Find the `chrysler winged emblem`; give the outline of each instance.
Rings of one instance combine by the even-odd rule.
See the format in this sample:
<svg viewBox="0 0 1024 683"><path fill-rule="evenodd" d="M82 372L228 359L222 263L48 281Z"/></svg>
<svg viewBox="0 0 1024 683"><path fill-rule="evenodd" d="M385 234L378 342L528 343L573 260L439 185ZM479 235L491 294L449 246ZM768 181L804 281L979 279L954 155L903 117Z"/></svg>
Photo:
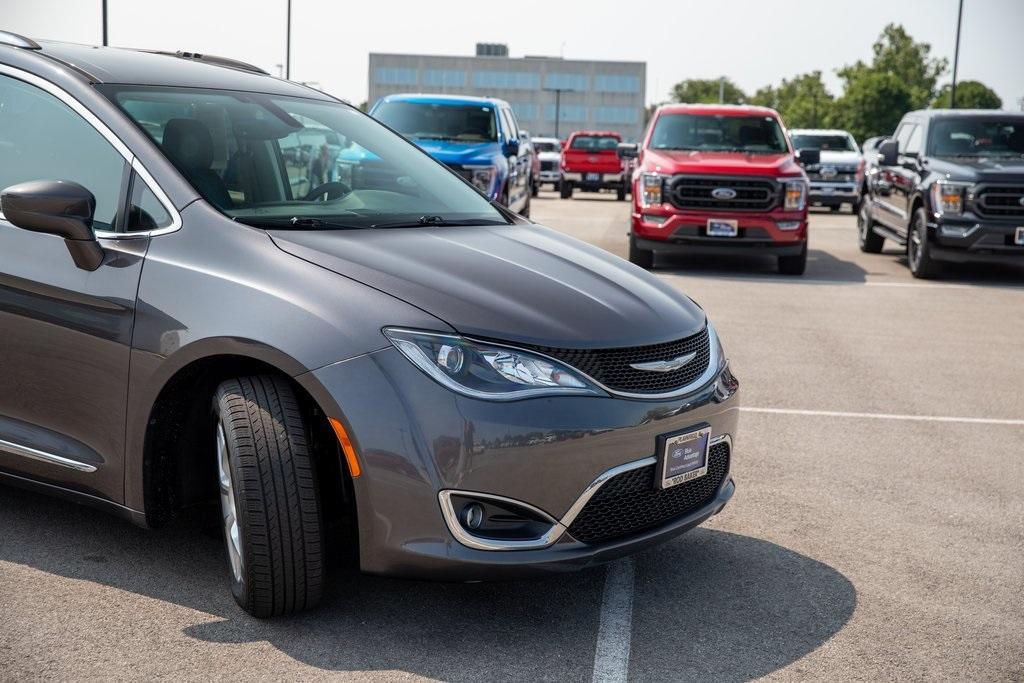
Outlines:
<svg viewBox="0 0 1024 683"><path fill-rule="evenodd" d="M675 371L683 367L692 361L697 356L696 352L692 352L672 359L630 364L630 367L637 370L663 373Z"/></svg>

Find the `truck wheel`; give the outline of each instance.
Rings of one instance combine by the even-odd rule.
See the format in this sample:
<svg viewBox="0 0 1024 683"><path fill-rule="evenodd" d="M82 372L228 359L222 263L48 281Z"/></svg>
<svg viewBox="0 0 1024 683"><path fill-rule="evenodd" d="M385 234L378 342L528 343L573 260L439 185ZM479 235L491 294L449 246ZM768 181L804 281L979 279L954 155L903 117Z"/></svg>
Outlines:
<svg viewBox="0 0 1024 683"><path fill-rule="evenodd" d="M858 230L858 239L860 250L866 253L880 253L883 248L885 239L873 231L874 222L871 217L867 202L862 200L857 224Z"/></svg>
<svg viewBox="0 0 1024 683"><path fill-rule="evenodd" d="M798 255L792 256L779 256L777 264L778 270L781 274L794 276L803 275L806 269L808 249L806 242L802 250Z"/></svg>
<svg viewBox="0 0 1024 683"><path fill-rule="evenodd" d="M531 186L531 196L536 197L538 196L540 188L540 183L537 181L532 181Z"/></svg>
<svg viewBox="0 0 1024 683"><path fill-rule="evenodd" d="M927 219L924 209L920 207L914 213L907 240L907 260L912 274L915 278L929 279L939 276L942 266L932 258L930 252L930 244L927 238Z"/></svg>
<svg viewBox="0 0 1024 683"><path fill-rule="evenodd" d="M531 202L531 197L534 196L530 193L527 193L526 200L523 210L520 213L521 216L525 218L530 218Z"/></svg>
<svg viewBox="0 0 1024 683"><path fill-rule="evenodd" d="M317 605L322 595L324 567L322 520L314 463L308 444L308 432L296 398L287 381L271 374L230 379L217 388L214 403L217 419L215 434L223 525L231 572L232 593L240 606L255 617L264 618L297 612Z"/></svg>
<svg viewBox="0 0 1024 683"><path fill-rule="evenodd" d="M572 197L573 192L573 188L572 183L564 180L560 184L560 197L563 199L567 199Z"/></svg>
<svg viewBox="0 0 1024 683"><path fill-rule="evenodd" d="M616 193L616 197L617 201L624 201L626 197L626 189L624 184L618 187Z"/></svg>
<svg viewBox="0 0 1024 683"><path fill-rule="evenodd" d="M637 246L635 236L631 232L629 236L628 259L631 263L647 270L653 269L654 257L654 252L651 250L642 249Z"/></svg>

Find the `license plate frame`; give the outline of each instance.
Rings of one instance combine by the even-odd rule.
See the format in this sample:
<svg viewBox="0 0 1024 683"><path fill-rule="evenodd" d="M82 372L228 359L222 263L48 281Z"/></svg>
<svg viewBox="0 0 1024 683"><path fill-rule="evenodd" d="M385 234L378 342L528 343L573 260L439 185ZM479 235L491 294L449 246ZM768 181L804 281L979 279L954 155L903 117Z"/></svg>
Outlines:
<svg viewBox="0 0 1024 683"><path fill-rule="evenodd" d="M1015 236L1015 244L1019 246L1024 246L1024 226L1016 227Z"/></svg>
<svg viewBox="0 0 1024 683"><path fill-rule="evenodd" d="M706 230L708 237L721 237L732 238L738 236L738 221L733 219L726 219L708 218L706 226Z"/></svg>
<svg viewBox="0 0 1024 683"><path fill-rule="evenodd" d="M712 436L712 429L709 424L704 423L683 430L659 436L657 440L658 456L657 474L655 484L657 489L666 489L698 479L706 475L709 468L709 459Z"/></svg>
<svg viewBox="0 0 1024 683"><path fill-rule="evenodd" d="M601 178L601 173L596 173L589 172L585 174L585 182L600 182Z"/></svg>

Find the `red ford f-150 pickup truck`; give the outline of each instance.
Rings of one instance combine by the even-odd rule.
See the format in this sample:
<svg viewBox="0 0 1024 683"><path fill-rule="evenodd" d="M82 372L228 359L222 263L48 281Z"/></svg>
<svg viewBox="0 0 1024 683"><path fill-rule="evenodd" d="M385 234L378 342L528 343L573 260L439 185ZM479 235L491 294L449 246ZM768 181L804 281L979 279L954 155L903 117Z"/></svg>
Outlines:
<svg viewBox="0 0 1024 683"><path fill-rule="evenodd" d="M629 240L629 260L644 268L653 268L655 252L715 255L744 252L777 256L780 273L800 275L806 268L808 233L808 181L778 114L772 109L744 105L662 105L655 113L641 146L620 143L618 152L624 157L638 156L638 166L633 175L633 202ZM818 163L815 150L799 153L802 163Z"/></svg>
<svg viewBox="0 0 1024 683"><path fill-rule="evenodd" d="M561 198L570 198L576 188L585 191L599 191L603 189L615 190L619 201L624 201L629 180L624 172L622 161L616 152L622 138L618 133L610 131L576 131L571 134L562 153L560 191Z"/></svg>

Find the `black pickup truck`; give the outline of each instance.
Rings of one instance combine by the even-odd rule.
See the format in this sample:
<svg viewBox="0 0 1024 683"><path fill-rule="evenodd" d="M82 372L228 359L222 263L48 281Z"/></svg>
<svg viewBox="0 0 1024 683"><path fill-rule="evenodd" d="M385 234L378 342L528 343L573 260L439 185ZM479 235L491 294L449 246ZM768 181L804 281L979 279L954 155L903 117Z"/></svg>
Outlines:
<svg viewBox="0 0 1024 683"><path fill-rule="evenodd" d="M938 277L943 262L975 262L1024 264L1024 113L987 110L923 110L905 114L893 135L878 147L877 163L869 166L866 182L867 192L858 216L860 249L874 254L881 251L886 238L906 248L908 265L916 278Z"/></svg>

